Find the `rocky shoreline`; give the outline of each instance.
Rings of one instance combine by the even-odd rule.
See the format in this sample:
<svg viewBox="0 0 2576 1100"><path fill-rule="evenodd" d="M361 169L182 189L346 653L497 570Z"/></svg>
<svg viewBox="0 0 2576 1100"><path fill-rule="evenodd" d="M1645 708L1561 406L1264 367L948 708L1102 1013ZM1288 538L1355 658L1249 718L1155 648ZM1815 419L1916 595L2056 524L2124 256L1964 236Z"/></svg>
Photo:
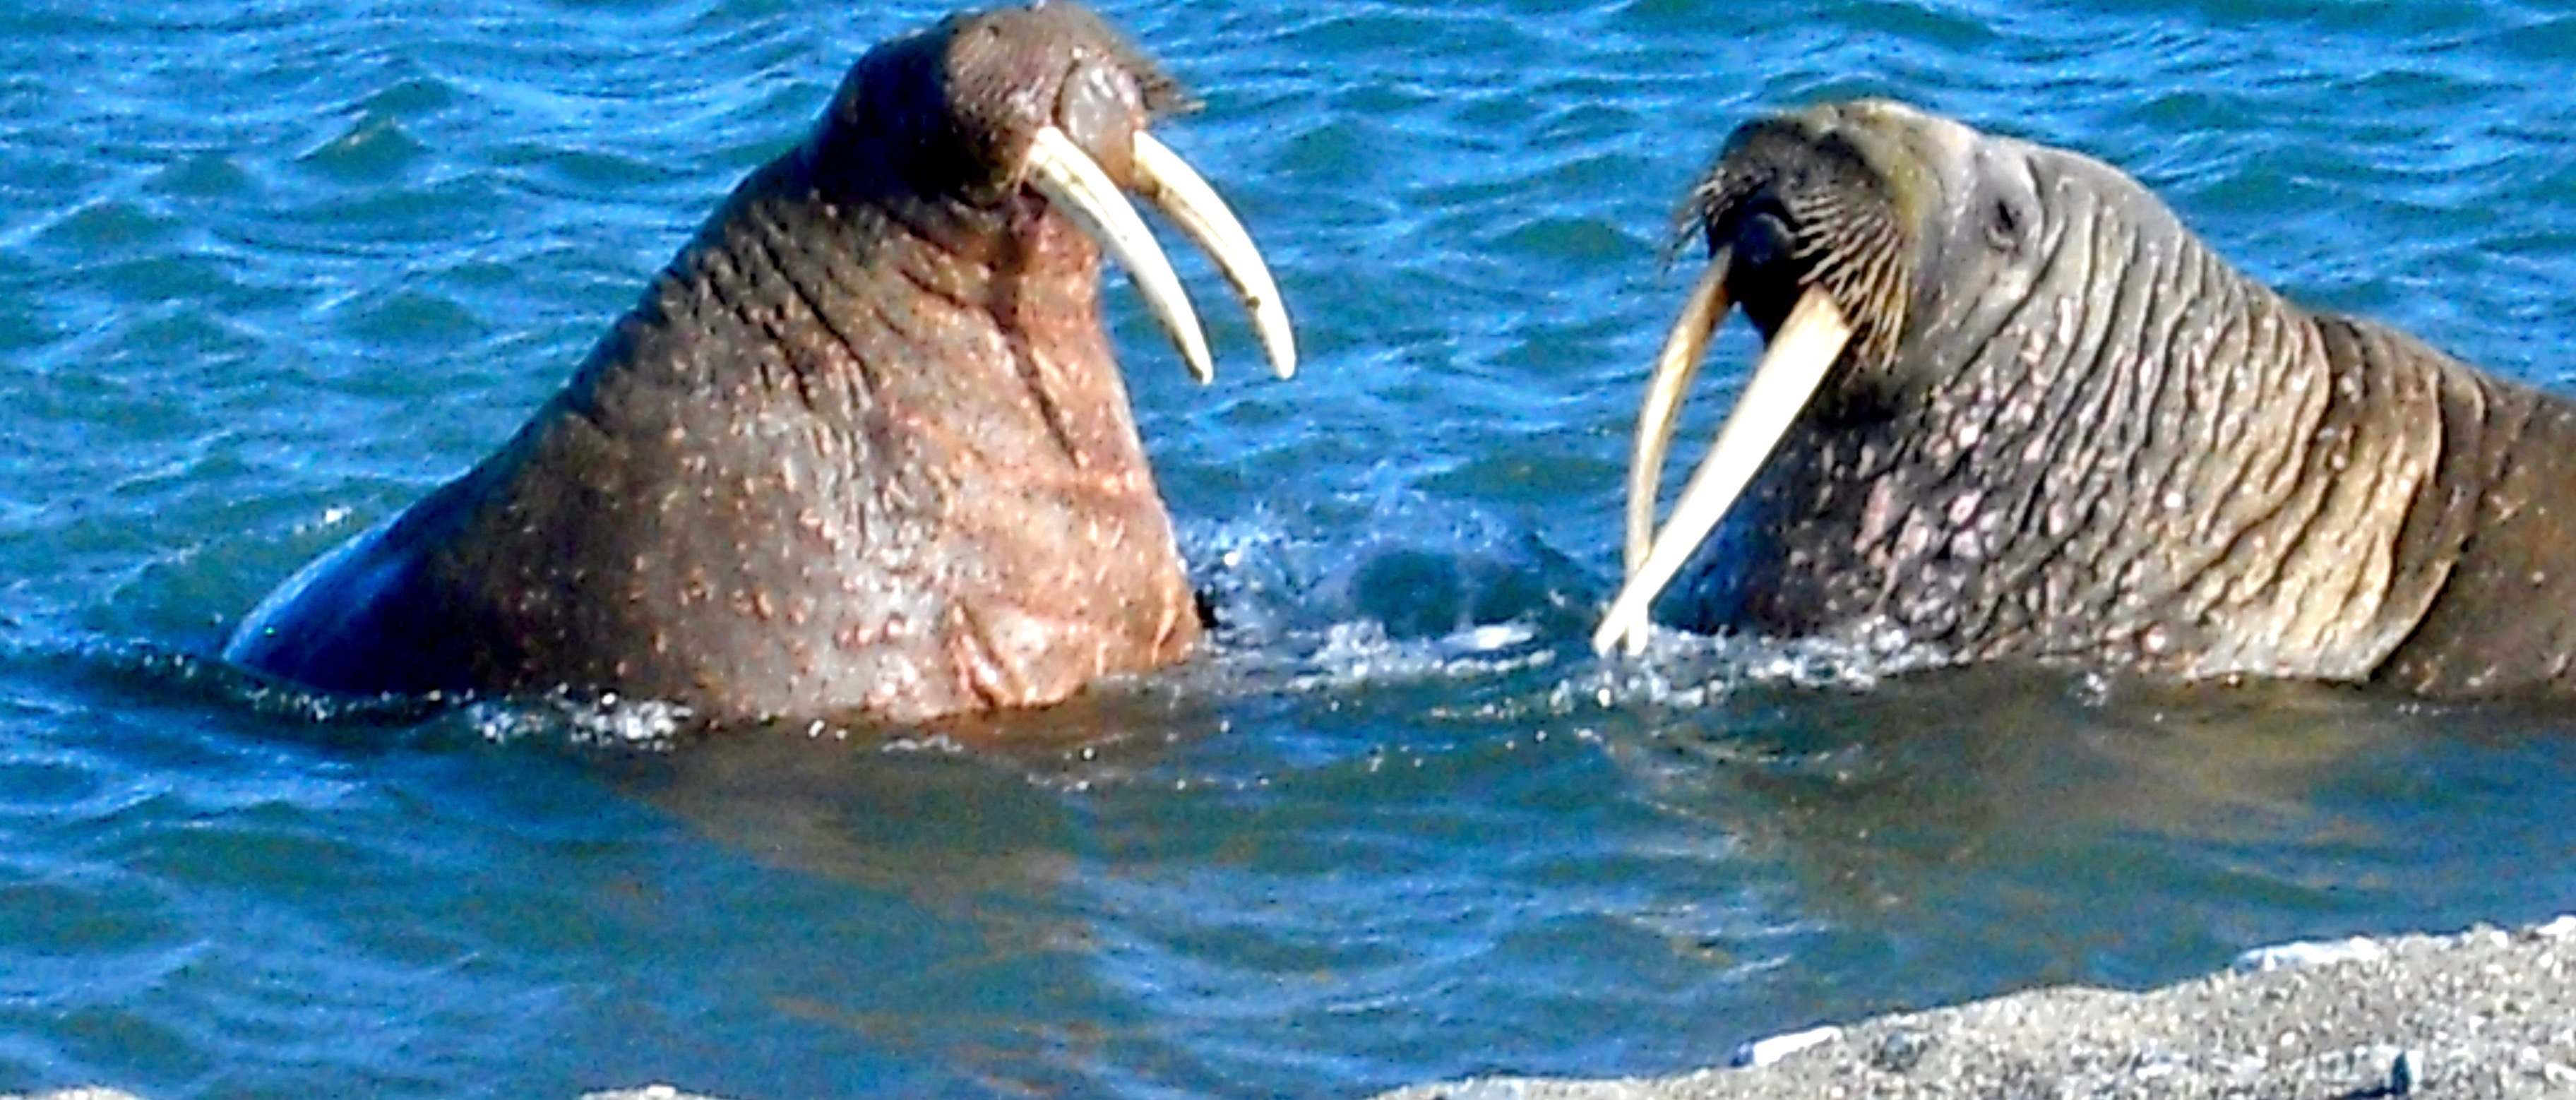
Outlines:
<svg viewBox="0 0 2576 1100"><path fill-rule="evenodd" d="M2250 951L2221 973L2139 994L2073 986L2033 990L1960 1005L1790 1033L1742 1045L1730 1065L1666 1078L1587 1080L1496 1077L1412 1087L1383 1094L1374 1100L1783 1100L1886 1098L2311 1098L2339 1100L2408 1096L2485 1100L2576 1096L2576 914L2529 928L2293 944ZM587 1094L582 1100L708 1100L665 1085ZM37 1100L139 1100L123 1091L85 1087L44 1094Z"/></svg>
<svg viewBox="0 0 2576 1100"><path fill-rule="evenodd" d="M1778 1036L1738 1047L1731 1066L1658 1079L1569 1080L1496 1077L1398 1090L1376 1100L1704 1100L2021 1097L2162 1098L2576 1097L2576 915L2529 928L2287 945L2248 952L2227 971L2141 994L2065 986Z"/></svg>

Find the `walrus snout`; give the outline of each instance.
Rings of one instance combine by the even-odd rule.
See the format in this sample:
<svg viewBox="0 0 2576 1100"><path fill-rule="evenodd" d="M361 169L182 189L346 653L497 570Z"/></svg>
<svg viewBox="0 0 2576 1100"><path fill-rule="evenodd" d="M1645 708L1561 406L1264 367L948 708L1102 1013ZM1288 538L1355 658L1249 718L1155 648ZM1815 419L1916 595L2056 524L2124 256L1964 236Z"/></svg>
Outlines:
<svg viewBox="0 0 2576 1100"><path fill-rule="evenodd" d="M975 152L976 159L1004 181L1014 181L1033 134L1047 127L1062 129L1119 180L1126 179L1128 137L1160 117L1195 107L1178 82L1091 11L1072 4L1039 4L958 13L894 46L897 51L911 46L931 52L942 129Z"/></svg>
<svg viewBox="0 0 2576 1100"><path fill-rule="evenodd" d="M996 201L1005 202L1023 188L1034 189L1120 263L1198 381L1213 379L1213 365L1196 312L1163 250L1123 195L1131 193L1151 204L1206 253L1245 307L1277 376L1294 375L1294 335L1274 279L1238 218L1197 172L1147 131L1157 117L1195 107L1176 82L1091 12L1076 5L1043 3L952 16L919 39L918 49L935 50L943 127L923 140L953 139L988 173Z"/></svg>
<svg viewBox="0 0 2576 1100"><path fill-rule="evenodd" d="M1885 171L1872 108L1863 104L1830 106L1749 123L1736 131L1681 209L1680 233L1705 239L1711 258L1653 368L1632 451L1627 507L1626 582L1593 638L1596 650L1643 647L1649 605L1731 507L1779 441L1835 372L1853 360L1874 366L1887 361L1905 322L1912 286L1920 198L1903 174ZM1766 340L1766 352L1660 534L1654 531L1653 510L1680 404L1713 334L1732 306L1740 306Z"/></svg>

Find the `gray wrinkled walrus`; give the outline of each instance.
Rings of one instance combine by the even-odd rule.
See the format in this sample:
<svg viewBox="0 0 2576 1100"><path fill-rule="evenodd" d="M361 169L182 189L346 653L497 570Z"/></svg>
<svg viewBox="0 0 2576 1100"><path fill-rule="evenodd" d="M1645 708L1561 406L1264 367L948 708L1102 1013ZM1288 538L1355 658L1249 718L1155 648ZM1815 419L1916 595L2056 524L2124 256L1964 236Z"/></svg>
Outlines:
<svg viewBox="0 0 2576 1100"><path fill-rule="evenodd" d="M2245 674L2384 684L2443 698L2576 689L2576 403L2486 375L2380 323L2305 311L2229 267L2140 184L2086 156L1986 134L1891 102L1828 105L1748 124L1734 135L1684 213L1714 257L1653 372L1629 484L1629 580L1594 640L1600 649L1642 641L1649 605L1743 493L1725 564L1695 589L1697 625L1797 636L1885 624L1953 659L2023 658L2205 678ZM1768 343L1755 374L1663 531L1649 540L1656 486L1679 397L1729 301L1740 305Z"/></svg>
<svg viewBox="0 0 2576 1100"><path fill-rule="evenodd" d="M247 616L223 651L228 660L328 690L401 693L607 691L679 702L713 723L829 715L906 720L1059 701L1093 678L1166 666L1191 648L1202 627L1098 312L1101 252L1118 259L1201 380L1210 374L1205 340L1172 269L1121 190L1146 198L1211 255L1249 308L1279 375L1294 369L1290 330L1273 281L1240 224L1200 177L1145 131L1155 116L1183 105L1175 84L1085 9L1060 2L963 16L876 48L854 65L808 138L743 182L598 345L567 386L497 453L388 522L305 568Z"/></svg>

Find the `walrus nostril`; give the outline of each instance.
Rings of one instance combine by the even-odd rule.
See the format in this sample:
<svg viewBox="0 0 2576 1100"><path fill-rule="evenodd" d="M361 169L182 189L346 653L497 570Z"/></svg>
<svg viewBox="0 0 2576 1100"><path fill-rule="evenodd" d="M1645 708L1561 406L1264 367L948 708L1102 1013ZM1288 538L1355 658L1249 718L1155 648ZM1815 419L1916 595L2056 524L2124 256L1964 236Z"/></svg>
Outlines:
<svg viewBox="0 0 2576 1100"><path fill-rule="evenodd" d="M1791 261L1797 250L1797 236L1782 210L1767 204L1765 208L1757 210L1745 219L1736 236L1735 253L1739 262L1752 272L1770 275L1780 266Z"/></svg>
<svg viewBox="0 0 2576 1100"><path fill-rule="evenodd" d="M1728 292L1765 338L1778 329L1806 285L1811 282L1820 258L1808 250L1790 216L1778 201L1765 195L1732 222L1733 235L1726 239L1735 260L1726 276Z"/></svg>

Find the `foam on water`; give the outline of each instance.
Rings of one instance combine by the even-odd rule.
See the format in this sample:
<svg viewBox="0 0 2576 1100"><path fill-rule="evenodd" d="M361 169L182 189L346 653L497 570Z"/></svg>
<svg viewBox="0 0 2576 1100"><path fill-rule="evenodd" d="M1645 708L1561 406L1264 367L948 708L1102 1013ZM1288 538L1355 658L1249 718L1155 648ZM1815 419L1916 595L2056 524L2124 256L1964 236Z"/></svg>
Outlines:
<svg viewBox="0 0 2576 1100"><path fill-rule="evenodd" d="M1435 506L1417 495L1385 506L1362 543L1337 533L1295 533L1274 516L1192 527L1184 548L1218 626L1209 649L1173 672L1104 685L1107 693L1177 691L1219 699L1494 680L1557 665L1581 613L1581 592L1596 586L1568 560L1476 509L1452 507L1435 520ZM669 701L560 691L502 700L353 696L314 691L231 666L214 657L147 640L66 643L19 642L14 661L52 661L165 689L195 693L264 717L330 727L416 723L462 706L441 728L459 726L494 744L534 741L572 749L663 751L701 728L685 705ZM885 741L897 752L957 745L942 734L871 728L854 720L812 722L808 736ZM297 531L344 529L347 509L334 508L319 520L296 524Z"/></svg>
<svg viewBox="0 0 2576 1100"><path fill-rule="evenodd" d="M555 740L568 747L659 752L670 750L681 737L693 729L691 710L684 705L659 699L628 699L612 691L589 697L557 692L538 700L478 701L467 708L466 721L487 740L502 744L533 737Z"/></svg>

